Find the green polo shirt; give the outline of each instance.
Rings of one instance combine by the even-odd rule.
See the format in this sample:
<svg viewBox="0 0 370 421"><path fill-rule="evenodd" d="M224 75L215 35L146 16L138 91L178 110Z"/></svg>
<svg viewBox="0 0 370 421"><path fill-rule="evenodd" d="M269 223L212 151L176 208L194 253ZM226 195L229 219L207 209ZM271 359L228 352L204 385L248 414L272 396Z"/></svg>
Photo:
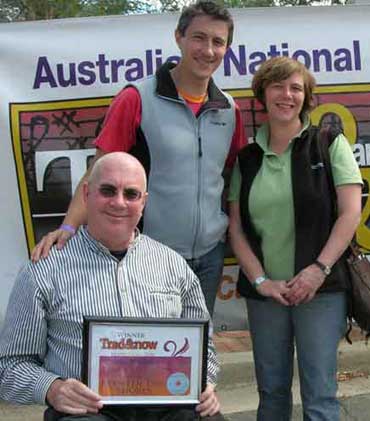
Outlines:
<svg viewBox="0 0 370 421"><path fill-rule="evenodd" d="M262 165L253 181L249 197L249 210L256 232L261 237L261 245L264 258L264 267L266 274L270 279L281 280L286 280L294 277L294 257L295 239L294 208L291 175L291 156L293 143L308 126L308 121L300 133L290 141L287 149L280 156L269 149L269 128L267 124L261 126L257 133L256 141L264 152ZM329 148L334 182L336 186L347 184L363 184L361 174L350 145L344 136L340 133ZM241 176L238 163L236 163L233 171L228 200L233 201L238 201L241 187Z"/></svg>

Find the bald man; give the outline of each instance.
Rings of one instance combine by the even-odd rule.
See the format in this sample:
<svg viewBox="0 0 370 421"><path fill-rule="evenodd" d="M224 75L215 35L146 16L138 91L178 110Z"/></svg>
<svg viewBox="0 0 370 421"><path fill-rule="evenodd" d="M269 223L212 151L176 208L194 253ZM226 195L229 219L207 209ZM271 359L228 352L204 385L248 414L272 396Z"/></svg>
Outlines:
<svg viewBox="0 0 370 421"><path fill-rule="evenodd" d="M97 161L83 187L83 196L87 211L87 222L63 249L57 252L54 248L48 257L36 263L30 262L19 273L9 301L4 329L0 339L0 398L14 402L48 404L47 419L56 420L89 420L93 421L130 420L195 420L198 414L216 419L224 419L218 414L219 404L214 388L219 368L212 341L209 342L207 388L201 395L196 411L164 408L160 409L135 409L127 407L104 408L100 397L80 381L82 354L82 328L83 316L151 318L179 318L196 319L209 317L198 279L181 256L167 247L138 232L136 226L142 214L147 197L145 170L133 156L120 152L105 155Z"/></svg>

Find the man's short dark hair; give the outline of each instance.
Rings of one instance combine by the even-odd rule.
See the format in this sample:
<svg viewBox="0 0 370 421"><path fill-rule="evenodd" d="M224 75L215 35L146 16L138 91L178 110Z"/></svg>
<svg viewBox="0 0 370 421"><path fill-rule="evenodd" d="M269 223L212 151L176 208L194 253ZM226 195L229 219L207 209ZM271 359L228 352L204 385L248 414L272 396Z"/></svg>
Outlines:
<svg viewBox="0 0 370 421"><path fill-rule="evenodd" d="M199 0L199 1L183 8L181 15L179 19L177 27L177 31L183 36L184 36L187 29L194 17L204 15L209 16L215 20L223 21L227 24L228 28L228 33L227 46L231 45L233 37L234 25L232 17L228 10L223 6L220 5L213 1L207 0Z"/></svg>

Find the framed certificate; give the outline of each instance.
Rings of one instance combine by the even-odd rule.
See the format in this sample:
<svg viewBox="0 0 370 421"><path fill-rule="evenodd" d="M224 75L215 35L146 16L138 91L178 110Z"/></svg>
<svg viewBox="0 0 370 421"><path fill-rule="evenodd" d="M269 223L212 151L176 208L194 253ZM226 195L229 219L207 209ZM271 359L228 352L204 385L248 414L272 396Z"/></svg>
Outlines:
<svg viewBox="0 0 370 421"><path fill-rule="evenodd" d="M166 319L101 318L100 318L84 317L83 336L83 367L82 378L84 383L102 397L102 402L107 405L153 405L195 405L199 403L200 394L206 385L208 338L208 320Z"/></svg>

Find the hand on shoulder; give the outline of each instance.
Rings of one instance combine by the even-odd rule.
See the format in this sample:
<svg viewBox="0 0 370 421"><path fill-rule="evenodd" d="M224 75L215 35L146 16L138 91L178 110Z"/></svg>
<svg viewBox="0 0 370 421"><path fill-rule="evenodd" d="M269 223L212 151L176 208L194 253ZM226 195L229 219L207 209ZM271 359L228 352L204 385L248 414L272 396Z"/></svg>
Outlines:
<svg viewBox="0 0 370 421"><path fill-rule="evenodd" d="M49 233L43 237L37 245L33 248L31 255L31 261L36 262L43 258L47 257L53 245L56 244L57 249L61 249L66 243L74 234L70 231L66 231L65 229L60 228L56 230Z"/></svg>

